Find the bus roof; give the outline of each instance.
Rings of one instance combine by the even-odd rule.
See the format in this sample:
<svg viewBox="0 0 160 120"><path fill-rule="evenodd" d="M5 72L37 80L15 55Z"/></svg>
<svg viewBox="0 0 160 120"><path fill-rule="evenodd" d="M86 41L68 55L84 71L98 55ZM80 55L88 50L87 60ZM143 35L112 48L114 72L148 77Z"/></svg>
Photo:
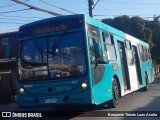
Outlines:
<svg viewBox="0 0 160 120"><path fill-rule="evenodd" d="M113 34L117 35L133 42L137 42L146 46L147 46L149 45L145 42L132 36L121 31L108 25L90 17L90 16L82 14L78 14L76 15L72 15L60 16L56 17L48 18L41 20L37 21L27 24L24 25L19 28L20 30L23 29L33 26L44 24L45 24L51 21L56 21L65 19L63 20L65 21L66 19L75 18L80 18L86 21L88 22L86 23L92 24L92 25L97 27L103 30L105 30ZM127 36L129 37L126 37Z"/></svg>
<svg viewBox="0 0 160 120"><path fill-rule="evenodd" d="M79 17L77 18L84 18L84 14L79 14L75 15L68 15L55 17L49 18L44 19L33 22L20 26L20 28L18 29L20 29L34 25L45 23L50 21L54 21L52 20L57 21L63 19L75 18Z"/></svg>

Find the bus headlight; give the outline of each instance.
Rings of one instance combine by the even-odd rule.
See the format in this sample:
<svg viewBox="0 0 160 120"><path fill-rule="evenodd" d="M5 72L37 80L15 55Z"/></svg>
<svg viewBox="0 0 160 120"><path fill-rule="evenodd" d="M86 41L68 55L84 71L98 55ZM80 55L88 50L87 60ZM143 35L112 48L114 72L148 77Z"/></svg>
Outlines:
<svg viewBox="0 0 160 120"><path fill-rule="evenodd" d="M81 85L82 89L86 89L87 88L87 84L86 83L82 83Z"/></svg>
<svg viewBox="0 0 160 120"><path fill-rule="evenodd" d="M20 88L19 91L19 93L23 94L24 92L24 88Z"/></svg>

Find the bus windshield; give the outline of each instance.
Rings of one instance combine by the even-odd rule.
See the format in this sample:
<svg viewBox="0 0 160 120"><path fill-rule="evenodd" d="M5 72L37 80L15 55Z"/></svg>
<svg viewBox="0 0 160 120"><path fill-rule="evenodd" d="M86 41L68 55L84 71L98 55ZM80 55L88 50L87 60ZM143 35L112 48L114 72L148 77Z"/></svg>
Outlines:
<svg viewBox="0 0 160 120"><path fill-rule="evenodd" d="M83 33L81 32L76 32L74 33L64 33L59 35L46 37L36 38L19 42L19 48L18 46L19 51L18 58L18 62L19 80L31 80L50 79L54 79L72 77L84 76L86 73L85 51L84 48L84 40Z"/></svg>

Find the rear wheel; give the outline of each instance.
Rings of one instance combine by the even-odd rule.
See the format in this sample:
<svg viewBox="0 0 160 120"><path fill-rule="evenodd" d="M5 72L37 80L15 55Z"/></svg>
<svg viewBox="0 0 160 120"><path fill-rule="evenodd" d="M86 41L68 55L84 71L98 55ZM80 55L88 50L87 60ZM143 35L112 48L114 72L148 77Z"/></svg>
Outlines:
<svg viewBox="0 0 160 120"><path fill-rule="evenodd" d="M109 107L114 108L118 105L118 101L120 97L120 92L118 84L115 78L113 78L112 85L112 96L113 96L112 100L109 101L108 104Z"/></svg>
<svg viewBox="0 0 160 120"><path fill-rule="evenodd" d="M146 86L144 87L144 91L148 91L149 85L148 76L149 75L145 74L145 78Z"/></svg>

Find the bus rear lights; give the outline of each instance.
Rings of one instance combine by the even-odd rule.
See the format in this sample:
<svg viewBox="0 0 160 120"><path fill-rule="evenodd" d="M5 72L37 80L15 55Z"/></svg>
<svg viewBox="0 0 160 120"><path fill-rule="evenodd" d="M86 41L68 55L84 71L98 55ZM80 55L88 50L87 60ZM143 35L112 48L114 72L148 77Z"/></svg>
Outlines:
<svg viewBox="0 0 160 120"><path fill-rule="evenodd" d="M82 83L81 85L82 89L86 89L87 88L87 84L86 83Z"/></svg>
<svg viewBox="0 0 160 120"><path fill-rule="evenodd" d="M23 94L24 92L24 88L20 88L19 91L19 93Z"/></svg>

